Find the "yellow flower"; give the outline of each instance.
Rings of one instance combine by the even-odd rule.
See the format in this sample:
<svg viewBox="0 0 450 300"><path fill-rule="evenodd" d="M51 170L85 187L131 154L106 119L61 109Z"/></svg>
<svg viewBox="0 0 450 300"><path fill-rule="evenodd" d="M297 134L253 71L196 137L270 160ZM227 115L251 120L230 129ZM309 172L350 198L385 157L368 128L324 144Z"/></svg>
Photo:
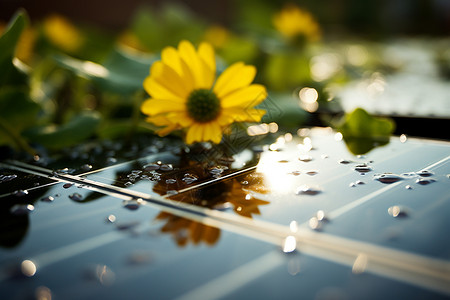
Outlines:
<svg viewBox="0 0 450 300"><path fill-rule="evenodd" d="M54 14L48 17L44 21L43 26L43 30L46 36L54 45L67 52L74 52L78 50L82 45L84 41L83 37L80 31L68 20L62 16Z"/></svg>
<svg viewBox="0 0 450 300"><path fill-rule="evenodd" d="M227 42L230 38L231 37L231 33L224 27L219 25L213 25L206 30L203 38L204 40L205 41L213 45L216 49L218 48L222 48Z"/></svg>
<svg viewBox="0 0 450 300"><path fill-rule="evenodd" d="M320 39L321 34L319 25L314 18L309 12L303 10L296 6L292 4L288 4L277 14L273 17L273 23L276 29L284 36L289 39L292 39L299 36L303 36L309 41L316 41Z"/></svg>
<svg viewBox="0 0 450 300"><path fill-rule="evenodd" d="M150 70L150 75L143 81L144 88L151 97L142 104L141 111L148 116L147 121L159 126L166 126L158 132L161 136L167 134L177 129L186 129L186 142L190 144L197 142L210 141L217 143L221 142L223 131L234 122L259 122L266 111L252 108L263 101L267 95L265 87L258 84L251 84L256 74L256 68L241 62L235 63L228 68L216 79L216 66L214 50L209 43L201 43L197 51L189 41L181 41L176 49L172 47L166 47L161 54L161 60L154 62Z"/></svg>

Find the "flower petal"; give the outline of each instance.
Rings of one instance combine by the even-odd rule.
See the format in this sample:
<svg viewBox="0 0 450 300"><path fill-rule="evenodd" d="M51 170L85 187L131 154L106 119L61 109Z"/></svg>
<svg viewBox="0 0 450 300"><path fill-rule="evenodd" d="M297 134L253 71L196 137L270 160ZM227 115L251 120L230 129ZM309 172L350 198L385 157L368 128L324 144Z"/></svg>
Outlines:
<svg viewBox="0 0 450 300"><path fill-rule="evenodd" d="M171 112L182 111L185 109L185 104L181 103L177 101L170 100L150 99L148 99L142 103L141 108L142 113L146 114L151 116L163 113Z"/></svg>
<svg viewBox="0 0 450 300"><path fill-rule="evenodd" d="M213 90L219 98L221 98L234 91L249 85L253 80L256 74L256 67L249 65L245 65L241 61L232 65L223 72L218 78L215 85Z"/></svg>
<svg viewBox="0 0 450 300"><path fill-rule="evenodd" d="M207 76L210 78L208 79L211 83L211 87L214 80L216 70L216 66L214 50L212 46L208 43L204 42L200 44L198 50L199 57L206 63L208 70L209 68Z"/></svg>
<svg viewBox="0 0 450 300"><path fill-rule="evenodd" d="M183 112L177 112L171 113L166 115L166 117L170 122L178 124L183 127L187 127L191 126L194 121L189 117L185 111L181 111Z"/></svg>
<svg viewBox="0 0 450 300"><path fill-rule="evenodd" d="M233 117L234 122L260 122L262 117L266 112L265 110L259 109L249 109L243 110L238 108L232 107L234 108L230 108L224 109L224 113Z"/></svg>
<svg viewBox="0 0 450 300"><path fill-rule="evenodd" d="M153 62L150 72L150 77L156 84L170 92L175 95L183 99L187 98L188 94L191 92L185 83L177 72L169 66L160 61ZM152 94L152 90L149 85L147 92L155 98L159 98L161 97ZM153 81L149 81L150 83Z"/></svg>
<svg viewBox="0 0 450 300"><path fill-rule="evenodd" d="M193 45L189 41L184 40L179 43L178 50L179 55L186 64L192 73L194 78L194 89L208 89L212 87L212 82L210 79L209 71L207 65L199 56Z"/></svg>
<svg viewBox="0 0 450 300"><path fill-rule="evenodd" d="M186 88L190 91L194 89L194 79L192 74L185 62L181 58L179 54L175 48L171 47L167 47L162 50L161 55L161 59L163 63L169 66L180 76L183 81Z"/></svg>
<svg viewBox="0 0 450 300"><path fill-rule="evenodd" d="M263 85L255 84L236 90L228 94L221 99L221 105L223 108L234 107L240 107L244 109L252 107L260 103L267 97L267 93L266 89Z"/></svg>
<svg viewBox="0 0 450 300"><path fill-rule="evenodd" d="M198 123L194 123L188 130L186 136L186 142L187 144L191 144L195 142L196 141L201 141L202 139L202 132L201 125Z"/></svg>

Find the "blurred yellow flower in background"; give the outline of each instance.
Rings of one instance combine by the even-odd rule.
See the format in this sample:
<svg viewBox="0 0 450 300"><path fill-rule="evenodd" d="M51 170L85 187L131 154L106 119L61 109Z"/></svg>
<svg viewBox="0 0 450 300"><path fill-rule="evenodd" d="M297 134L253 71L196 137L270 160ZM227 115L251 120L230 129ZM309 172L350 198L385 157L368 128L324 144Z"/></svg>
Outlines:
<svg viewBox="0 0 450 300"><path fill-rule="evenodd" d="M230 38L231 34L229 30L222 26L218 25L211 25L205 32L203 40L209 43L215 48L222 48L227 42Z"/></svg>
<svg viewBox="0 0 450 300"><path fill-rule="evenodd" d="M254 108L254 106L262 102L267 96L266 88L259 84L251 84L256 74L256 68L241 62L235 63L228 68L216 79L216 66L214 48L208 43L202 42L197 50L189 41L181 41L176 49L172 47L166 47L161 54L161 60L154 62L150 69L150 75L143 81L144 88L151 97L141 105L141 111L148 116L147 121L165 127L158 132L161 135L165 135L177 129L186 129L186 143L191 144L195 142L211 141L215 143L220 143L224 130L231 124L235 122L259 122L264 114L264 110Z"/></svg>
<svg viewBox="0 0 450 300"><path fill-rule="evenodd" d="M274 15L273 19L273 23L276 29L285 37L289 39L293 39L297 37L303 36L307 41L316 41L320 39L321 35L321 31L319 25L312 15L307 11L301 9L293 4L287 4L281 11Z"/></svg>
<svg viewBox="0 0 450 300"><path fill-rule="evenodd" d="M45 35L49 40L52 43L63 51L71 53L76 51L81 48L84 42L84 39L81 32L67 19L60 15L55 14L49 16L44 20L43 25L43 30Z"/></svg>

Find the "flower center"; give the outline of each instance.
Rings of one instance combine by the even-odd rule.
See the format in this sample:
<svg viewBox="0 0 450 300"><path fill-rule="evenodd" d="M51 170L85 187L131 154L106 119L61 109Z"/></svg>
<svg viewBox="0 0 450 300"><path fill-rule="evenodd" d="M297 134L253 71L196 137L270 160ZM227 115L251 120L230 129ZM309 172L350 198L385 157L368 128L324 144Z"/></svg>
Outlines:
<svg viewBox="0 0 450 300"><path fill-rule="evenodd" d="M187 100L187 111L189 116L196 121L202 123L206 123L213 120L217 118L221 110L220 101L215 94L215 93L207 89L198 89L193 91L192 91Z"/></svg>

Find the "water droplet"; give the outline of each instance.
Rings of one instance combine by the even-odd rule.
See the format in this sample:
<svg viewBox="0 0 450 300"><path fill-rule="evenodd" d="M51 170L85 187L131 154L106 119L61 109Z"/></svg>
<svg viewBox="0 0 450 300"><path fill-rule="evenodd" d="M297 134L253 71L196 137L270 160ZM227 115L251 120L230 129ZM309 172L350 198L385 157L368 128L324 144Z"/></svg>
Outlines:
<svg viewBox="0 0 450 300"><path fill-rule="evenodd" d="M152 163L144 165L143 169L146 171L153 171L158 170L160 169L160 165L156 163Z"/></svg>
<svg viewBox="0 0 450 300"><path fill-rule="evenodd" d="M401 143L405 143L407 140L407 136L405 134L401 134L399 138Z"/></svg>
<svg viewBox="0 0 450 300"><path fill-rule="evenodd" d="M21 271L25 276L30 277L34 276L36 273L37 269L36 265L33 261L29 260L23 260L21 264Z"/></svg>
<svg viewBox="0 0 450 300"><path fill-rule="evenodd" d="M313 170L309 171L307 171L306 174L312 176L316 175L319 173L317 171Z"/></svg>
<svg viewBox="0 0 450 300"><path fill-rule="evenodd" d="M288 160L279 160L278 163L287 163L290 161Z"/></svg>
<svg viewBox="0 0 450 300"><path fill-rule="evenodd" d="M176 190L168 190L166 193L166 195L170 195L168 196L173 195L179 194L178 193L178 191Z"/></svg>
<svg viewBox="0 0 450 300"><path fill-rule="evenodd" d="M106 160L106 164L109 165L115 164L117 161L117 159L113 157L108 157Z"/></svg>
<svg viewBox="0 0 450 300"><path fill-rule="evenodd" d="M28 195L28 191L26 190L17 190L13 192L13 195L17 197L22 197Z"/></svg>
<svg viewBox="0 0 450 300"><path fill-rule="evenodd" d="M298 159L303 162L309 162L313 160L312 156L308 155L304 154L306 155L300 155Z"/></svg>
<svg viewBox="0 0 450 300"><path fill-rule="evenodd" d="M77 193L74 193L70 195L69 194L69 198L74 201L77 201L78 202L83 200L83 196L81 194Z"/></svg>
<svg viewBox="0 0 450 300"><path fill-rule="evenodd" d="M18 177L17 175L13 174L11 175L0 175L0 183L10 181Z"/></svg>
<svg viewBox="0 0 450 300"><path fill-rule="evenodd" d="M427 185L436 181L437 180L435 180L431 178L418 178L416 181L417 184L423 185Z"/></svg>
<svg viewBox="0 0 450 300"><path fill-rule="evenodd" d="M428 170L422 170L418 172L415 173L418 175L424 177L428 177L434 175L434 173Z"/></svg>
<svg viewBox="0 0 450 300"><path fill-rule="evenodd" d="M83 171L89 171L93 168L92 165L88 164L85 164L83 165L79 168Z"/></svg>
<svg viewBox="0 0 450 300"><path fill-rule="evenodd" d="M403 179L403 177L399 175L391 173L382 173L384 174L379 174L374 176L374 179L381 182L386 184L390 184L398 181Z"/></svg>
<svg viewBox="0 0 450 300"><path fill-rule="evenodd" d="M284 241L283 248L283 252L286 253L291 253L295 251L297 247L297 242L294 236L287 236Z"/></svg>
<svg viewBox="0 0 450 300"><path fill-rule="evenodd" d="M405 188L406 189L410 190L413 189L411 185L406 185Z"/></svg>
<svg viewBox="0 0 450 300"><path fill-rule="evenodd" d="M354 170L361 173L366 173L372 170L372 168L368 165L364 163L363 164L359 164L354 167Z"/></svg>
<svg viewBox="0 0 450 300"><path fill-rule="evenodd" d="M352 182L349 184L349 187L356 187L356 183Z"/></svg>
<svg viewBox="0 0 450 300"><path fill-rule="evenodd" d="M298 222L294 220L295 221L291 221L289 226L291 231L292 232L294 233L298 231Z"/></svg>
<svg viewBox="0 0 450 300"><path fill-rule="evenodd" d="M115 274L110 268L105 265L97 265L93 267L91 267L86 271L85 272L85 277L90 280L94 281L98 281L101 285L106 286L110 286L114 283L115 279Z"/></svg>
<svg viewBox="0 0 450 300"><path fill-rule="evenodd" d="M328 221L328 219L324 211L322 210L318 210L316 214L317 219L320 221Z"/></svg>
<svg viewBox="0 0 450 300"><path fill-rule="evenodd" d="M34 211L35 207L31 204L15 204L15 205L11 207L10 212L15 215L26 215Z"/></svg>
<svg viewBox="0 0 450 300"><path fill-rule="evenodd" d="M124 200L123 202L123 206L128 209L131 210L137 210L143 202L143 200L139 198L139 199Z"/></svg>
<svg viewBox="0 0 450 300"><path fill-rule="evenodd" d="M368 259L367 255L363 254L359 254L356 258L353 264L352 269L352 273L356 274L360 274L364 272L365 272L368 263Z"/></svg>
<svg viewBox="0 0 450 300"><path fill-rule="evenodd" d="M287 173L295 176L298 176L302 173L299 171L293 171L289 173Z"/></svg>
<svg viewBox="0 0 450 300"><path fill-rule="evenodd" d="M73 183L65 183L63 186L63 188L67 189L73 186Z"/></svg>
<svg viewBox="0 0 450 300"><path fill-rule="evenodd" d="M248 181L244 180L245 181L241 181L241 185L247 185L250 183Z"/></svg>
<svg viewBox="0 0 450 300"><path fill-rule="evenodd" d="M106 218L106 222L111 223L115 223L116 221L116 216L112 214L108 215Z"/></svg>
<svg viewBox="0 0 450 300"><path fill-rule="evenodd" d="M321 192L321 191L319 188L311 186L305 185L301 185L303 186L298 187L296 191L296 194L299 195L315 195Z"/></svg>
<svg viewBox="0 0 450 300"><path fill-rule="evenodd" d="M137 251L139 250L136 250L132 253L131 253L127 260L128 263L132 265L141 265L150 263L153 259L153 257L150 252L143 250Z"/></svg>
<svg viewBox="0 0 450 300"><path fill-rule="evenodd" d="M161 164L160 170L163 171L171 171L173 170L173 166L170 164L163 164L162 166Z"/></svg>
<svg viewBox="0 0 450 300"><path fill-rule="evenodd" d="M366 183L360 180L357 180L355 183L358 185L363 185Z"/></svg>
<svg viewBox="0 0 450 300"><path fill-rule="evenodd" d="M326 154L322 154L321 157L322 159L326 159L330 157Z"/></svg>
<svg viewBox="0 0 450 300"><path fill-rule="evenodd" d="M36 288L35 295L35 299L38 300L51 300L52 298L52 293L50 289L48 287L44 286L40 286Z"/></svg>
<svg viewBox="0 0 450 300"><path fill-rule="evenodd" d="M52 202L54 201L54 197L50 196L46 196L48 197L41 198L41 201L46 202Z"/></svg>
<svg viewBox="0 0 450 300"><path fill-rule="evenodd" d="M164 182L166 182L166 184L173 184L177 182L177 180L175 179L168 179Z"/></svg>
<svg viewBox="0 0 450 300"><path fill-rule="evenodd" d="M409 213L408 214L407 209L401 206L392 206L388 208L388 213L393 217L407 217Z"/></svg>
<svg viewBox="0 0 450 300"><path fill-rule="evenodd" d="M309 227L314 230L318 230L317 231L321 230L322 225L320 221L319 221L317 217L312 217L308 222Z"/></svg>
<svg viewBox="0 0 450 300"><path fill-rule="evenodd" d="M340 162L338 163L343 164L349 164L352 162L349 160L342 159L338 161Z"/></svg>
<svg viewBox="0 0 450 300"><path fill-rule="evenodd" d="M199 179L198 178L198 177L192 174L185 174L183 179L182 180L187 184L191 184Z"/></svg>
<svg viewBox="0 0 450 300"><path fill-rule="evenodd" d="M223 173L224 171L228 169L228 167L224 166L217 166L212 168L208 171L213 175L219 175Z"/></svg>

